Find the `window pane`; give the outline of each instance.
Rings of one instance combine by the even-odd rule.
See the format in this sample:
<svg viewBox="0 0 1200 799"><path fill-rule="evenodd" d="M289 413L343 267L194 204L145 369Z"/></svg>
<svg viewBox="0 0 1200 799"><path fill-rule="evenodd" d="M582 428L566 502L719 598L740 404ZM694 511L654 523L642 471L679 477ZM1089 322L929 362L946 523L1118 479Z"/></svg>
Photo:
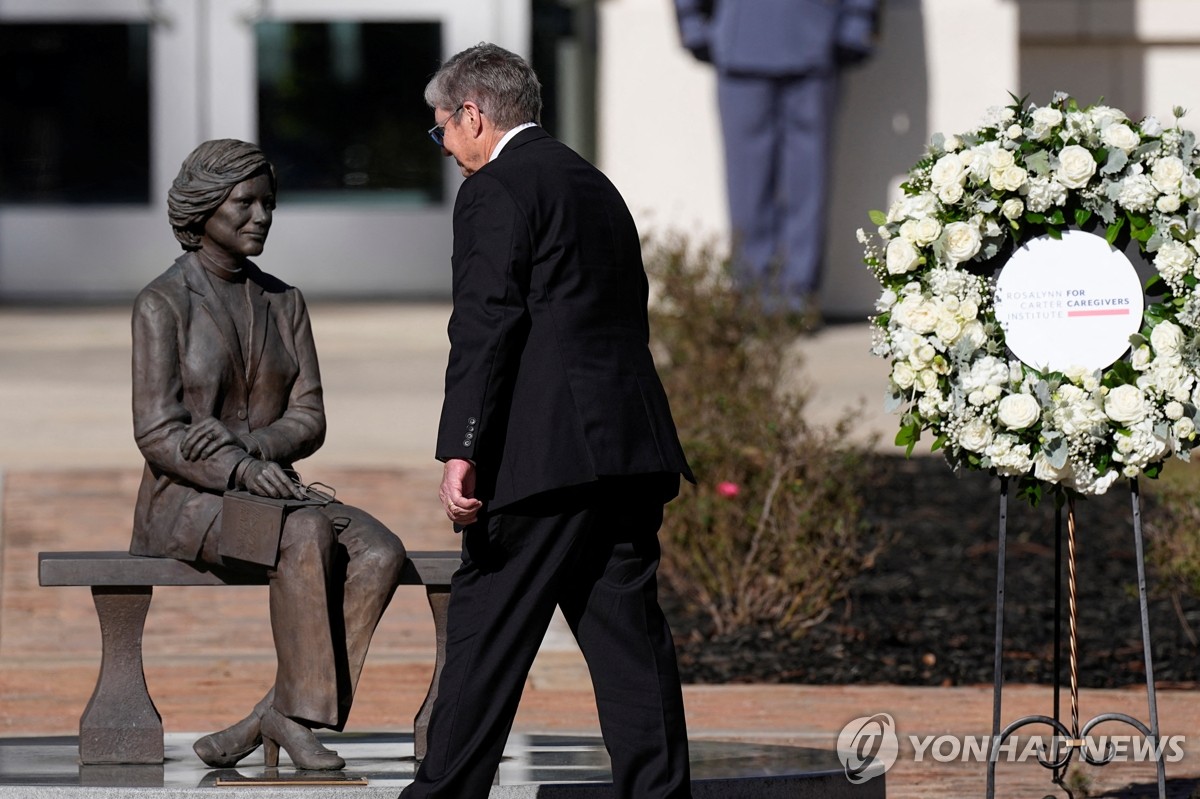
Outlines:
<svg viewBox="0 0 1200 799"><path fill-rule="evenodd" d="M0 161L0 203L148 203L150 195L148 24L44 24L0 23Z"/></svg>
<svg viewBox="0 0 1200 799"><path fill-rule="evenodd" d="M442 153L425 134L433 119L423 100L423 87L440 64L441 32L440 23L373 23L338 21L334 22L264 22L256 24L259 116L259 143L277 168L284 201L346 199L401 201L424 204L442 202Z"/></svg>

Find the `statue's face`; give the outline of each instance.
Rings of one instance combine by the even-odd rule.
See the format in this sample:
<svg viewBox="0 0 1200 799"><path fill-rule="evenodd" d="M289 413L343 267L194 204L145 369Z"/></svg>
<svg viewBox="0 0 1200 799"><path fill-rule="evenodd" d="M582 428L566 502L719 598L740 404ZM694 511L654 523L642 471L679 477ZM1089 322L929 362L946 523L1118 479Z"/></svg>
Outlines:
<svg viewBox="0 0 1200 799"><path fill-rule="evenodd" d="M256 256L262 253L271 224L276 201L268 174L260 174L238 184L205 224L201 240L201 249L217 249L234 256Z"/></svg>

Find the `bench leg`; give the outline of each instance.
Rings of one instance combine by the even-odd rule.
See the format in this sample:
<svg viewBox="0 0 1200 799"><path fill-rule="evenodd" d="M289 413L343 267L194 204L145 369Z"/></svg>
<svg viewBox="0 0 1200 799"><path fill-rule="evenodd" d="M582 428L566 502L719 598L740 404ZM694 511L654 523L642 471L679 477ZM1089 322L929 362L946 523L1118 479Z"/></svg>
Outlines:
<svg viewBox="0 0 1200 799"><path fill-rule="evenodd" d="M435 626L435 639L436 643L435 666L429 690L414 720L414 754L417 761L423 760L427 750L427 738L429 721L438 691L438 687L445 660L448 608L450 597L450 588L446 586L427 586L426 590Z"/></svg>
<svg viewBox="0 0 1200 799"><path fill-rule="evenodd" d="M164 759L163 728L161 718L148 693L143 670L142 637L152 592L151 587L94 587L92 591L102 634L102 662L95 690L80 720L79 746L81 764L161 764Z"/></svg>

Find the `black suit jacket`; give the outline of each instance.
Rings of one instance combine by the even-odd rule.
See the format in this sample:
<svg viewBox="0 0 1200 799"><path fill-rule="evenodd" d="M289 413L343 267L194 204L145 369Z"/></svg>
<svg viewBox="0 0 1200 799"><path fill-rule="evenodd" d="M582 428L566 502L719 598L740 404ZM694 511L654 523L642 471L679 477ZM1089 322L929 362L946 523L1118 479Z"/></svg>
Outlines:
<svg viewBox="0 0 1200 799"><path fill-rule="evenodd" d="M591 482L603 477L675 473L693 479L677 436L666 397L648 349L647 284L636 226L620 194L600 171L540 128L529 128L510 140L497 158L466 179L459 191L454 212L453 310L448 329L451 345L436 454L439 459L462 458L476 462L476 493L492 510L541 492Z"/></svg>

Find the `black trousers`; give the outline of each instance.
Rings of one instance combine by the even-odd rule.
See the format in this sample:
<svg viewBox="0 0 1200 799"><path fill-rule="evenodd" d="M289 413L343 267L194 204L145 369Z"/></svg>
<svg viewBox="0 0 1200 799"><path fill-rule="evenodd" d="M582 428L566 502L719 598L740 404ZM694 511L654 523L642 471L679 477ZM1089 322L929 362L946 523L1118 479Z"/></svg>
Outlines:
<svg viewBox="0 0 1200 799"><path fill-rule="evenodd" d="M658 603L656 575L660 552L657 535L663 512L662 479L613 478L577 488L543 494L489 515L464 530L463 567L453 576L445 663L430 723L427 755L402 799L481 799L489 794L528 673L556 606L560 607L587 661L595 692L603 737L612 762L615 798L622 799L690 799L690 772L682 696L671 633Z"/></svg>

